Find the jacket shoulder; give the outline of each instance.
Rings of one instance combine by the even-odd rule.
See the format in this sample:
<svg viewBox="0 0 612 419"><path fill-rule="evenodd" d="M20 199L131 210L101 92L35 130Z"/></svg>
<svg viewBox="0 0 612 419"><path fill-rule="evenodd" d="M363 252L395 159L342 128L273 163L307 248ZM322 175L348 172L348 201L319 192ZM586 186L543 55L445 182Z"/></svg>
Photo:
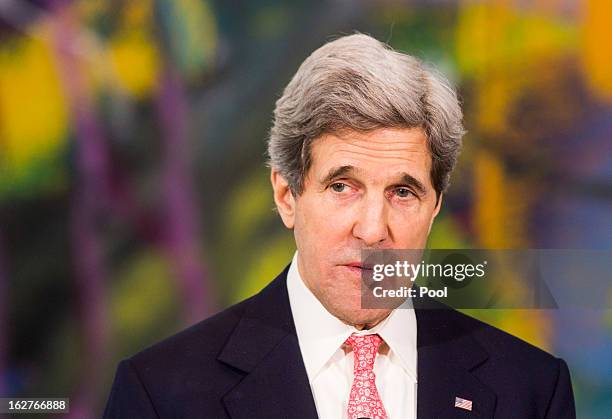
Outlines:
<svg viewBox="0 0 612 419"><path fill-rule="evenodd" d="M517 400L524 402L529 409L536 409L538 415L545 416L544 412L551 411L553 405L560 400L567 404L569 410L573 404L573 397L571 387L571 380L567 364L561 359L519 338L486 323L461 313L455 312L456 321L460 322L471 331L471 335L476 341L488 354L488 360L474 372L484 384L497 390L498 396L498 402L500 406L516 406Z"/></svg>
<svg viewBox="0 0 612 419"><path fill-rule="evenodd" d="M105 411L105 418L195 417L202 412L210 413L210 417L224 417L224 408L220 400L242 377L241 373L217 361L219 353L225 342L237 325L245 309L250 303L250 299L233 306L174 335L146 349L123 361L119 364L113 385Z"/></svg>
<svg viewBox="0 0 612 419"><path fill-rule="evenodd" d="M535 417L576 418L570 372L565 361L519 338L486 323L461 313L457 312L457 318L471 329L473 338L488 352L489 358L475 373L483 383L497 390L499 409L511 411L523 402L525 412L530 412Z"/></svg>
<svg viewBox="0 0 612 419"><path fill-rule="evenodd" d="M208 412L213 417L223 417L224 408L220 401L224 395L243 377L242 373L218 361L217 358L227 340L239 322L252 297L161 341L121 362L113 387L116 401L111 397L107 409L108 417L142 417L126 414L137 405L134 401L127 400L125 395L141 394L141 400L149 400L138 405L146 405L160 417L195 417L197 412Z"/></svg>

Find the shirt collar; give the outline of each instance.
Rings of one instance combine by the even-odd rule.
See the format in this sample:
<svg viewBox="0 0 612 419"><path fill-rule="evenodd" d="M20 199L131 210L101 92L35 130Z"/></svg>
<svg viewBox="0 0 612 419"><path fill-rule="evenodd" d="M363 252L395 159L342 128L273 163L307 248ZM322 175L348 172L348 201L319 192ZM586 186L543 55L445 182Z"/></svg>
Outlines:
<svg viewBox="0 0 612 419"><path fill-rule="evenodd" d="M402 306L394 311L384 320L372 329L360 331L355 328L344 323L328 312L311 291L305 285L298 270L296 252L291 263L287 276L287 285L290 303L298 337L300 348L309 380L312 382L320 371L351 334L379 334L389 347L391 352L396 355L402 368L410 375L416 379L416 318L410 299L406 300Z"/></svg>

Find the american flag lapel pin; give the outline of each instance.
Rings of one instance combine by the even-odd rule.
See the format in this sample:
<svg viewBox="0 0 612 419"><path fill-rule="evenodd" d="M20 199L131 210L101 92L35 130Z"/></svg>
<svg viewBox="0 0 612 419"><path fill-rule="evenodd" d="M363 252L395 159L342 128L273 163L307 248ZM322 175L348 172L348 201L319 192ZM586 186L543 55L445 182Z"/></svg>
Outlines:
<svg viewBox="0 0 612 419"><path fill-rule="evenodd" d="M455 400L454 407L462 409L469 411L472 411L473 404L471 400L464 399L459 397L455 397Z"/></svg>

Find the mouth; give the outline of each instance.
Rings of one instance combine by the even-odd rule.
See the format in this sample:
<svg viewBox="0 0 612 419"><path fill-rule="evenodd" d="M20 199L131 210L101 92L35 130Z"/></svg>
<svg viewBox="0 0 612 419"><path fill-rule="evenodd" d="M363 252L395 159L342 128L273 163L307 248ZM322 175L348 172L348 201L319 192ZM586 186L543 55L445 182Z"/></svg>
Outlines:
<svg viewBox="0 0 612 419"><path fill-rule="evenodd" d="M344 266L350 270L357 273L365 273L372 272L373 270L373 266L372 264L368 264L361 262L351 262L349 263L341 265Z"/></svg>

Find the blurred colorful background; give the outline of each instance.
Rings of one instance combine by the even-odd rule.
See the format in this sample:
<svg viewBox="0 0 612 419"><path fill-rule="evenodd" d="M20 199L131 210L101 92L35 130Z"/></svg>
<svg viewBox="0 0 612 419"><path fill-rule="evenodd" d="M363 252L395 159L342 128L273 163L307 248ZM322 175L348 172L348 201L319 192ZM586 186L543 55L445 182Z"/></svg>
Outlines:
<svg viewBox="0 0 612 419"><path fill-rule="evenodd" d="M289 262L294 250L293 239L274 213L264 153L274 103L302 60L321 44L343 33L364 32L437 66L460 87L468 135L444 208L431 235L431 248L517 248L612 249L612 3L608 0L391 1L107 0L0 0L0 397L71 397L71 418L100 418L117 361L259 290ZM579 418L609 418L612 414L612 310L564 309L554 310L471 310L473 314L567 360L572 373Z"/></svg>

